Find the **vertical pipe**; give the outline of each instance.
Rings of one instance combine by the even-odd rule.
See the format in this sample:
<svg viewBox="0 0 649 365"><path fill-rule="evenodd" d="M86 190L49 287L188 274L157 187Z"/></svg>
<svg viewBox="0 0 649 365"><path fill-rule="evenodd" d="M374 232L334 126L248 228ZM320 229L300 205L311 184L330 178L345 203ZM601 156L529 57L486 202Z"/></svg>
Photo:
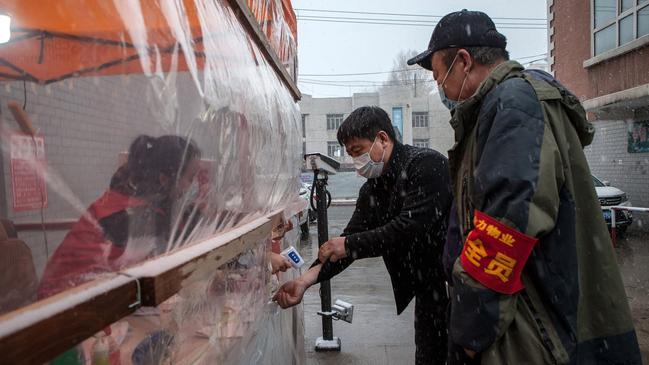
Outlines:
<svg viewBox="0 0 649 365"><path fill-rule="evenodd" d="M327 195L327 191L326 187L328 178L327 172L319 170L316 174L316 179L315 183L317 198L317 214L318 236L318 247L322 246L328 239ZM330 281L322 281L320 287L320 292L322 312L326 313L331 311L331 292ZM333 333L332 316L322 316L323 336L323 340L333 340Z"/></svg>

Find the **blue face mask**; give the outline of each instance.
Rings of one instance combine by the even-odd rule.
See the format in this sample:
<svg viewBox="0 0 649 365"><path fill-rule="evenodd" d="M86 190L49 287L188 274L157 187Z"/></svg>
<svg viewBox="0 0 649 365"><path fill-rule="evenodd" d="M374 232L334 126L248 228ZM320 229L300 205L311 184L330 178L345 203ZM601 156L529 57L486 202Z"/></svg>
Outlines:
<svg viewBox="0 0 649 365"><path fill-rule="evenodd" d="M439 93L442 104L448 109L451 110L455 108L459 103L459 101L455 101L448 99L442 87L439 88Z"/></svg>
<svg viewBox="0 0 649 365"><path fill-rule="evenodd" d="M444 86L445 82L449 75L457 59L458 55L457 53L451 64L443 80L441 85L439 85L438 89L441 101L445 107L451 110L457 107L457 105L461 103L461 100L457 100L457 101L449 99L446 95L444 90ZM463 89L465 85L466 80L469 74L467 73L462 83L459 95L458 94L458 99L460 99L462 94Z"/></svg>

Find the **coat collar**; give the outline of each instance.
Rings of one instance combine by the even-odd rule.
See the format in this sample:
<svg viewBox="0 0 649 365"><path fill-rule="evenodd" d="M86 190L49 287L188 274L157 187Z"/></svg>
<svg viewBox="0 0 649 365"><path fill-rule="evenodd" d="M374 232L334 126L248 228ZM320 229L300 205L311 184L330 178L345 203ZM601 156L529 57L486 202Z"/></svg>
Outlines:
<svg viewBox="0 0 649 365"><path fill-rule="evenodd" d="M521 64L515 61L507 61L495 67L486 79L482 81L476 92L472 96L461 103L457 107L451 111L452 117L450 123L455 132L455 145L461 142L467 132L471 131L476 121L482 102L488 93L497 85L509 77L512 73L521 72L525 69Z"/></svg>

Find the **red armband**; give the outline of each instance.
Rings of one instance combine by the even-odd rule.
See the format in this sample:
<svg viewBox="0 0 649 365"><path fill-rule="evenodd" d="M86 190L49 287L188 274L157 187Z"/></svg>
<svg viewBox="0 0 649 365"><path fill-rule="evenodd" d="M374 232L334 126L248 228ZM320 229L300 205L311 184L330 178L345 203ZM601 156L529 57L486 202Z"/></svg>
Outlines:
<svg viewBox="0 0 649 365"><path fill-rule="evenodd" d="M510 295L522 290L524 286L521 280L521 274L528 258L538 240L509 227L482 212L475 210L474 215L474 227L467 237L462 252L460 260L463 267L469 275L491 290L504 294Z"/></svg>

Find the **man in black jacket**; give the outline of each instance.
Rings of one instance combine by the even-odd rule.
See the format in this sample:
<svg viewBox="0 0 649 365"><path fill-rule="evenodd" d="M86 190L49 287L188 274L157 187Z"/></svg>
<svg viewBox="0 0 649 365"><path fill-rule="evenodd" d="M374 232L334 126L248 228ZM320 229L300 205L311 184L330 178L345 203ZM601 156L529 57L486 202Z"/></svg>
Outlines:
<svg viewBox="0 0 649 365"><path fill-rule="evenodd" d="M341 237L333 238L321 246L318 257L310 269L297 279L283 285L274 298L284 309L300 303L305 290L313 284L330 279L345 269L356 259L382 256L391 278L398 314L402 313L415 296L415 335L417 364L445 364L447 343L446 320L447 297L441 256L447 229L448 214L452 200L447 159L437 151L400 144L396 139L394 131L387 113L378 107L361 107L352 112L339 128L337 136L339 142L353 159L358 173L368 179L360 190L355 210Z"/></svg>

